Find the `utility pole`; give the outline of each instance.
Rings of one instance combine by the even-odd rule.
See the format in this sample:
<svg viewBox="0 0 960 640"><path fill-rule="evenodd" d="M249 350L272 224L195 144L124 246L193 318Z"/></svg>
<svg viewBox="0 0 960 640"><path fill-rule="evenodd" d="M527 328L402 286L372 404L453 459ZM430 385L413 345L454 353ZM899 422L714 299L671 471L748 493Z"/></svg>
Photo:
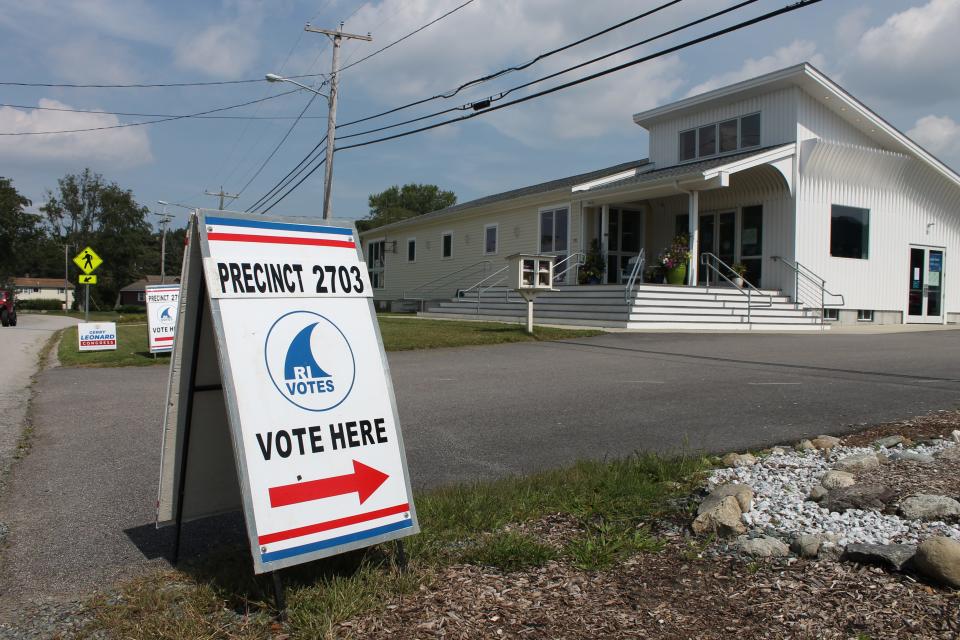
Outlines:
<svg viewBox="0 0 960 640"><path fill-rule="evenodd" d="M305 26L305 31L324 34L331 38L333 47L332 58L332 69L330 79L330 90L328 100L328 124L327 128L325 170L323 213L323 219L331 219L332 178L338 90L339 56L342 38L372 41L372 37L368 33L366 36L342 32L343 22L341 22L339 28L335 31L312 27L309 23Z"/></svg>
<svg viewBox="0 0 960 640"><path fill-rule="evenodd" d="M69 311L69 261L68 254L69 250L72 245L65 243L64 248L65 252L64 291L64 312L66 315Z"/></svg>
<svg viewBox="0 0 960 640"><path fill-rule="evenodd" d="M226 198L235 199L239 197L239 194L233 194L225 193L221 185L219 192L213 192L205 190L205 195L215 196L219 196L219 209L224 211L224 199Z"/></svg>
<svg viewBox="0 0 960 640"><path fill-rule="evenodd" d="M161 228L162 232L161 249L161 284L165 284L165 242L167 226L173 217L166 212L166 207L164 207L163 213L153 213L161 218Z"/></svg>

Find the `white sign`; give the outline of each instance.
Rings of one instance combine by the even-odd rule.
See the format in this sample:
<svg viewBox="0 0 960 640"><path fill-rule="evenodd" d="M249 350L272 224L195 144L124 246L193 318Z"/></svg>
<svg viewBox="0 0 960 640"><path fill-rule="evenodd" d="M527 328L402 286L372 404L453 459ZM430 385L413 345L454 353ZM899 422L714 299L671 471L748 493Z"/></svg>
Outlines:
<svg viewBox="0 0 960 640"><path fill-rule="evenodd" d="M172 351L179 305L179 297L180 289L179 285L149 285L145 287L146 308L148 327L148 343L150 353L160 353Z"/></svg>
<svg viewBox="0 0 960 640"><path fill-rule="evenodd" d="M177 352L197 359L194 391L204 391L196 397L222 393L227 414L255 571L261 573L414 534L418 528L392 385L372 303L372 291L351 221L292 220L201 211L197 226L203 264L206 291L196 312L190 306L196 284L184 285L185 316L202 316L209 296L210 328L203 324L178 336ZM204 335L210 333L217 346L220 385L211 385L203 373ZM192 518L200 501L211 503L211 510L229 504L229 487L216 494L183 499ZM176 475L177 442L165 443L166 475ZM162 500L158 522L176 513L175 500ZM202 419L207 439L214 437L210 417ZM187 466L203 464L190 449ZM161 479L161 497L172 494ZM181 483L195 472L191 469L182 473ZM186 404L181 392L178 406L198 406ZM188 440L202 437L195 435L176 436ZM192 270L185 260L184 275Z"/></svg>
<svg viewBox="0 0 960 640"><path fill-rule="evenodd" d="M117 350L117 337L116 324L112 322L99 322L97 323L78 323L78 342L80 351L92 351Z"/></svg>

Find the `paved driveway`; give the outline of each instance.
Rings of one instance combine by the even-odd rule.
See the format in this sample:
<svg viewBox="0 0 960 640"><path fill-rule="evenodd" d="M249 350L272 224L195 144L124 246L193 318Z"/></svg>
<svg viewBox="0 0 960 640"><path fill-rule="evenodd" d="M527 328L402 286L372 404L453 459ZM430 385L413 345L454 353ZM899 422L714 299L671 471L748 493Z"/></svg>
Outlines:
<svg viewBox="0 0 960 640"><path fill-rule="evenodd" d="M740 449L787 441L824 432L843 432L855 424L888 420L960 405L960 330L882 335L772 335L612 334L580 341L395 353L390 356L412 477L417 487L528 472L585 457L621 456L637 449L661 451ZM137 369L53 369L41 374L34 411L36 428L33 452L16 467L0 518L13 530L0 573L0 602L39 597L70 599L154 561L169 546L168 532L152 532L166 367ZM211 525L217 536L185 535L188 550L238 530L236 518Z"/></svg>

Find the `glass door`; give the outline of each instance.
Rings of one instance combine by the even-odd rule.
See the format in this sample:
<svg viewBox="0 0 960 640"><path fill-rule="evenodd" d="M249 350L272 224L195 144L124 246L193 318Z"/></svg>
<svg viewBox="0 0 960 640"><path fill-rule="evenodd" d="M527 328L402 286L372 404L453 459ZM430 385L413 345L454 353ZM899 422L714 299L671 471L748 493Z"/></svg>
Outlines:
<svg viewBox="0 0 960 640"><path fill-rule="evenodd" d="M943 296L944 250L935 248L911 246L910 251L910 272L908 296L907 322L914 323L943 323L943 307L942 300Z"/></svg>
<svg viewBox="0 0 960 640"><path fill-rule="evenodd" d="M629 260L637 256L643 244L643 221L642 212L632 210L616 208L609 208L609 217L607 267L607 283L616 284L622 283L629 274Z"/></svg>
<svg viewBox="0 0 960 640"><path fill-rule="evenodd" d="M699 257L704 253L712 253L725 263L732 266L736 260L736 211L718 213L700 214L700 232L698 264L703 264ZM700 284L717 284L718 277L711 269L701 267L698 272L698 280ZM720 279L720 284L726 284L724 280ZM732 279L732 274L724 274L726 275Z"/></svg>

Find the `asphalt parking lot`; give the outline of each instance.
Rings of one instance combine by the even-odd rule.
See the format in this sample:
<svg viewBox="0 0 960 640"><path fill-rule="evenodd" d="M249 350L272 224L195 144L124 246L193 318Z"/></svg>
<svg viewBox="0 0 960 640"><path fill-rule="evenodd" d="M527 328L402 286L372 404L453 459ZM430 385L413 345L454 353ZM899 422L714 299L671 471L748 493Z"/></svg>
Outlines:
<svg viewBox="0 0 960 640"><path fill-rule="evenodd" d="M411 474L416 489L532 471L590 457L622 456L633 451L719 451L759 447L825 432L839 433L859 425L960 406L960 330L875 335L782 335L612 334L582 340L392 353L390 359ZM31 453L14 468L10 487L0 504L0 520L12 529L0 572L0 600L8 603L37 598L69 599L161 559L170 535L152 533L159 462L160 424L167 374L165 367L117 369L49 369L40 375L34 407L35 434ZM195 551L214 536L188 535L187 548Z"/></svg>

